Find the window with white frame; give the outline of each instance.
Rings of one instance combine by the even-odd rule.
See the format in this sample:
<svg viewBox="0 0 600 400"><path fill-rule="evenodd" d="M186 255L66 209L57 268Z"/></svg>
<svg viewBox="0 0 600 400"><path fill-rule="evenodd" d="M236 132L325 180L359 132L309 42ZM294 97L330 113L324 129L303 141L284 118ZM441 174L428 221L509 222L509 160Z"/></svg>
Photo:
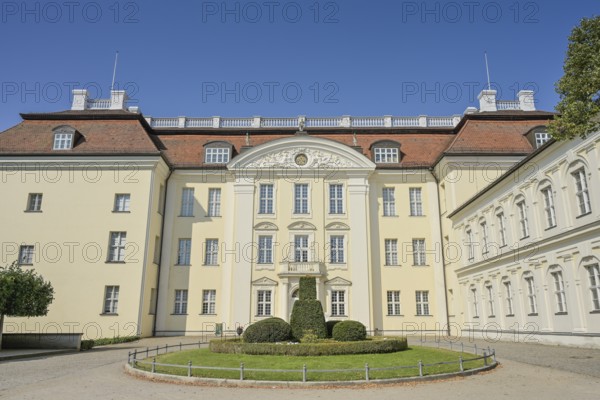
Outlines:
<svg viewBox="0 0 600 400"><path fill-rule="evenodd" d="M410 210L411 216L423 216L422 201L422 193L421 188L410 188L409 191L410 206Z"/></svg>
<svg viewBox="0 0 600 400"><path fill-rule="evenodd" d="M344 240L344 235L334 235L330 237L330 263L345 263Z"/></svg>
<svg viewBox="0 0 600 400"><path fill-rule="evenodd" d="M113 212L129 212L130 210L130 194L116 194L115 197Z"/></svg>
<svg viewBox="0 0 600 400"><path fill-rule="evenodd" d="M56 133L54 136L53 150L67 150L72 148L74 134L72 133Z"/></svg>
<svg viewBox="0 0 600 400"><path fill-rule="evenodd" d="M419 316L425 316L430 315L429 306L429 298L428 296L429 292L427 291L417 291L415 292L416 296L416 315Z"/></svg>
<svg viewBox="0 0 600 400"><path fill-rule="evenodd" d="M173 314L181 315L186 314L187 314L188 298L188 290L186 289L182 289L180 290L175 290L175 297L174 310Z"/></svg>
<svg viewBox="0 0 600 400"><path fill-rule="evenodd" d="M394 315L401 315L400 306L400 291L396 290L391 290L393 291L387 291L387 315L391 316Z"/></svg>
<svg viewBox="0 0 600 400"><path fill-rule="evenodd" d="M544 210L546 218L546 227L551 228L556 226L556 216L553 196L552 189L549 185L541 190L543 196L544 204Z"/></svg>
<svg viewBox="0 0 600 400"><path fill-rule="evenodd" d="M182 188L182 198L181 211L180 215L184 217L189 217L193 216L194 202L194 188Z"/></svg>
<svg viewBox="0 0 600 400"><path fill-rule="evenodd" d="M477 293L477 289L475 288L471 288L472 304L473 318L478 318L479 316L478 302Z"/></svg>
<svg viewBox="0 0 600 400"><path fill-rule="evenodd" d="M309 214L308 197L308 184L294 184L294 214Z"/></svg>
<svg viewBox="0 0 600 400"><path fill-rule="evenodd" d="M179 239L178 246L177 265L182 265L186 266L191 264L191 239L187 238Z"/></svg>
<svg viewBox="0 0 600 400"><path fill-rule="evenodd" d="M218 265L218 239L206 239L205 246L205 252L204 265Z"/></svg>
<svg viewBox="0 0 600 400"><path fill-rule="evenodd" d="M33 263L35 247L32 245L21 245L19 249L19 264L24 265L32 265Z"/></svg>
<svg viewBox="0 0 600 400"><path fill-rule="evenodd" d="M391 148L379 147L374 149L375 163L399 163L399 156L398 158L399 153L398 148Z"/></svg>
<svg viewBox="0 0 600 400"><path fill-rule="evenodd" d="M550 140L550 134L547 132L536 132L535 134L536 148L539 148L549 140Z"/></svg>
<svg viewBox="0 0 600 400"><path fill-rule="evenodd" d="M202 314L216 314L216 290L212 289L210 290L203 290Z"/></svg>
<svg viewBox="0 0 600 400"><path fill-rule="evenodd" d="M260 235L258 238L258 264L273 264L273 237L270 235Z"/></svg>
<svg viewBox="0 0 600 400"><path fill-rule="evenodd" d="M274 214L274 199L273 201L274 188L273 184L260 184L259 189L259 214Z"/></svg>
<svg viewBox="0 0 600 400"><path fill-rule="evenodd" d="M109 253L108 251L109 256L108 259L109 262L125 262L126 237L126 232L111 232L110 234Z"/></svg>
<svg viewBox="0 0 600 400"><path fill-rule="evenodd" d="M513 299L512 286L510 281L504 281L503 284L505 289L506 303L506 312L507 316L512 316L513 314Z"/></svg>
<svg viewBox="0 0 600 400"><path fill-rule="evenodd" d="M343 290L331 290L331 316L346 316L346 295L345 297L346 292Z"/></svg>
<svg viewBox="0 0 600 400"><path fill-rule="evenodd" d="M221 216L221 188L209 188L208 211L208 217L217 217Z"/></svg>
<svg viewBox="0 0 600 400"><path fill-rule="evenodd" d="M474 257L474 248L473 235L472 231L469 227L465 232L466 238L466 243L468 259L473 261Z"/></svg>
<svg viewBox="0 0 600 400"><path fill-rule="evenodd" d="M270 316L272 311L272 290L257 290L257 311L256 316Z"/></svg>
<svg viewBox="0 0 600 400"><path fill-rule="evenodd" d="M506 222L505 217L503 212L498 212L496 215L497 220L498 224L498 232L500 245L501 247L506 246L507 242L506 233Z"/></svg>
<svg viewBox="0 0 600 400"><path fill-rule="evenodd" d="M519 221L519 225L520 229L521 239L527 238L529 235L529 229L526 209L526 205L524 200L520 200L516 205L517 205Z"/></svg>
<svg viewBox="0 0 600 400"><path fill-rule="evenodd" d="M309 256L309 235L294 235L294 262L308 262Z"/></svg>
<svg viewBox="0 0 600 400"><path fill-rule="evenodd" d="M395 199L395 188L389 187L383 189L383 216L396 216Z"/></svg>
<svg viewBox="0 0 600 400"><path fill-rule="evenodd" d="M597 263L586 267L588 271L590 284L591 297L593 309L595 311L600 311L600 267Z"/></svg>
<svg viewBox="0 0 600 400"><path fill-rule="evenodd" d="M43 194L39 193L30 193L28 197L27 210L29 212L40 212L41 210Z"/></svg>
<svg viewBox="0 0 600 400"><path fill-rule="evenodd" d="M480 223L481 234L482 242L482 255L487 255L489 249L488 248L488 230L487 223L485 220L481 220Z"/></svg>
<svg viewBox="0 0 600 400"><path fill-rule="evenodd" d="M104 303L103 312L105 314L117 314L118 310L119 286L106 286L105 289Z"/></svg>
<svg viewBox="0 0 600 400"><path fill-rule="evenodd" d="M590 197L584 168L581 168L572 173L575 181L576 196L578 201L579 215L583 215L587 214L591 212Z"/></svg>
<svg viewBox="0 0 600 400"><path fill-rule="evenodd" d="M329 184L329 214L344 214L344 210L343 203L344 205L343 194L343 184Z"/></svg>
<svg viewBox="0 0 600 400"><path fill-rule="evenodd" d="M398 256L397 243L397 239L385 239L385 265L398 265Z"/></svg>
<svg viewBox="0 0 600 400"><path fill-rule="evenodd" d="M566 296L565 292L563 276L561 271L556 271L551 273L554 283L554 291L556 303L556 308L558 313L566 313L567 311Z"/></svg>
<svg viewBox="0 0 600 400"><path fill-rule="evenodd" d="M491 317L495 316L494 297L493 292L493 288L492 284L487 283L485 287L486 287L487 294L488 300L488 310L489 314L487 314Z"/></svg>
<svg viewBox="0 0 600 400"><path fill-rule="evenodd" d="M529 314L537 314L537 301L535 291L535 284L533 276L528 276L524 278L526 283L527 289L527 293L529 309Z"/></svg>
<svg viewBox="0 0 600 400"><path fill-rule="evenodd" d="M413 261L413 265L417 266L421 266L426 265L425 239L412 239Z"/></svg>
<svg viewBox="0 0 600 400"><path fill-rule="evenodd" d="M222 147L210 147L205 149L205 163L216 164L224 164L229 162L230 156L230 149Z"/></svg>

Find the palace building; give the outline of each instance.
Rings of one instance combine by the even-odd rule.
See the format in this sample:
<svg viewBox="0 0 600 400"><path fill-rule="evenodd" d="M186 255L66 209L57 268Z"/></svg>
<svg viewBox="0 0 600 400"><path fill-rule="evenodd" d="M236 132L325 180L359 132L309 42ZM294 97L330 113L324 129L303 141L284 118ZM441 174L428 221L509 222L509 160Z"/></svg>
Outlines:
<svg viewBox="0 0 600 400"><path fill-rule="evenodd" d="M24 268L34 268L55 286L55 299L46 318L6 318L5 332L83 332L85 337L195 335L229 331L272 315L289 321L301 276L314 276L327 319L354 319L380 334L470 334L495 339L526 339L585 346L600 346L600 134L565 142L552 141L545 128L555 114L536 110L532 91L520 91L517 100L497 100L495 90L484 90L479 97L479 109L470 106L463 114L446 117L425 116L249 118L155 118L143 115L138 107L128 107L125 91L111 91L111 99L89 99L86 90L74 90L71 111L21 114L23 122L0 133L0 219L1 265L17 261Z"/></svg>

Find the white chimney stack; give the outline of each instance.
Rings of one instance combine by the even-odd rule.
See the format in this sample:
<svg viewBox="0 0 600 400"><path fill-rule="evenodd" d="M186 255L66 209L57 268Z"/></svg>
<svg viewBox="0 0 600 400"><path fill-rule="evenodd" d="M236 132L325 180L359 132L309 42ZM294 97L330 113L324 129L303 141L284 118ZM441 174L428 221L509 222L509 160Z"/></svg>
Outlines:
<svg viewBox="0 0 600 400"><path fill-rule="evenodd" d="M518 92L518 94L519 106L522 111L536 111L534 97L534 92L531 90L522 90Z"/></svg>
<svg viewBox="0 0 600 400"><path fill-rule="evenodd" d="M480 105L479 111L482 112L497 111L496 99L497 91L495 90L482 90L478 97Z"/></svg>
<svg viewBox="0 0 600 400"><path fill-rule="evenodd" d="M75 89L71 92L73 97L71 110L84 110L87 108L88 92L86 89Z"/></svg>
<svg viewBox="0 0 600 400"><path fill-rule="evenodd" d="M111 98L110 109L113 110L122 110L126 109L126 103L128 99L127 95L125 90L111 90Z"/></svg>

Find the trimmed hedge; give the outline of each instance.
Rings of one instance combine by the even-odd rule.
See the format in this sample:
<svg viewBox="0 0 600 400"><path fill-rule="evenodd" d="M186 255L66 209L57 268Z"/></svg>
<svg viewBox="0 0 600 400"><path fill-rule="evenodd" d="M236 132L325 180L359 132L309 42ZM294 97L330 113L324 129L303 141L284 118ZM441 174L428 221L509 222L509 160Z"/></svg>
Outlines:
<svg viewBox="0 0 600 400"><path fill-rule="evenodd" d="M316 278L312 277L301 277L299 280L299 296L298 300L302 301L305 300L316 300L317 296L316 287Z"/></svg>
<svg viewBox="0 0 600 400"><path fill-rule="evenodd" d="M259 343L288 341L291 337L291 325L279 318L273 317L263 320L262 320L248 326L243 334L244 341L250 343Z"/></svg>
<svg viewBox="0 0 600 400"><path fill-rule="evenodd" d="M334 326L332 332L332 336L334 340L343 342L356 341L360 341L365 340L366 336L366 327L361 323L357 321L350 320L342 321Z"/></svg>
<svg viewBox="0 0 600 400"><path fill-rule="evenodd" d="M332 333L334 326L340 322L342 321L338 320L331 320L326 322L327 332L327 338L332 338Z"/></svg>
<svg viewBox="0 0 600 400"><path fill-rule="evenodd" d="M125 337L102 338L93 340L91 339L81 341L80 350L87 350L91 349L96 346L124 343L136 341L140 339L140 336L127 336Z"/></svg>
<svg viewBox="0 0 600 400"><path fill-rule="evenodd" d="M320 301L316 300L297 300L294 304L290 320L290 324L292 329L292 337L299 341L305 334L305 332L310 331L319 338L327 338L327 330L323 310Z"/></svg>
<svg viewBox="0 0 600 400"><path fill-rule="evenodd" d="M80 350L83 351L91 349L94 347L94 340L82 340L80 346Z"/></svg>
<svg viewBox="0 0 600 400"><path fill-rule="evenodd" d="M261 355L307 356L320 356L335 355L389 353L402 351L407 349L407 342L406 338L384 338L380 339L374 339L352 342L332 342L310 343L247 343L243 342L238 339L226 340L221 340L217 339L210 341L209 347L212 352L219 353Z"/></svg>

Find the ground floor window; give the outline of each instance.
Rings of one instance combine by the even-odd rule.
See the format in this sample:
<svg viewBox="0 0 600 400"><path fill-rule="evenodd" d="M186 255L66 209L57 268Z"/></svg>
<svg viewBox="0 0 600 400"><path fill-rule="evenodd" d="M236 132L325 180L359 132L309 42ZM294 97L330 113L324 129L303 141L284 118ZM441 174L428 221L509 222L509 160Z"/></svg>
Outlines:
<svg viewBox="0 0 600 400"><path fill-rule="evenodd" d="M272 311L272 290L257 290L257 311L256 316L270 316Z"/></svg>
<svg viewBox="0 0 600 400"><path fill-rule="evenodd" d="M216 290L203 290L203 295L202 314L215 314L216 312Z"/></svg>
<svg viewBox="0 0 600 400"><path fill-rule="evenodd" d="M429 310L429 306L428 291L416 291L416 316L430 315Z"/></svg>
<svg viewBox="0 0 600 400"><path fill-rule="evenodd" d="M175 295L174 314L187 314L188 291L189 290L175 290Z"/></svg>
<svg viewBox="0 0 600 400"><path fill-rule="evenodd" d="M114 314L118 312L118 304L119 290L119 286L106 286L105 290L105 294L104 305L103 313L108 314Z"/></svg>
<svg viewBox="0 0 600 400"><path fill-rule="evenodd" d="M387 291L387 309L388 315L399 315L401 314L400 309L400 291L395 290L393 291Z"/></svg>
<svg viewBox="0 0 600 400"><path fill-rule="evenodd" d="M346 311L345 298L346 298L344 290L332 290L331 293L331 316L346 316Z"/></svg>

